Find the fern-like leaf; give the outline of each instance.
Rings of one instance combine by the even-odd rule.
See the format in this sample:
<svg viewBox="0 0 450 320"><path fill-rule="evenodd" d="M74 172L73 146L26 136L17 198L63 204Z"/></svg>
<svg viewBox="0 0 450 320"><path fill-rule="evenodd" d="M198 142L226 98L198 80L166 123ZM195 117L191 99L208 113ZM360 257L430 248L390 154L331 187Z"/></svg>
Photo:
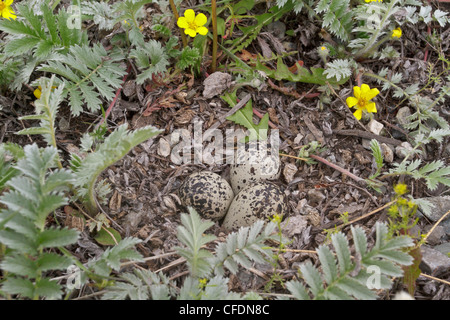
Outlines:
<svg viewBox="0 0 450 320"><path fill-rule="evenodd" d="M402 276L400 265L411 265L412 257L401 250L412 246L413 242L411 238L404 236L388 239L387 235L388 231L386 224L377 223L375 227L376 231L376 242L374 248L368 249L366 236L361 228L355 226L351 229L358 261L352 260L349 243L342 232L332 235L332 242L335 252L335 256L329 247L324 245L320 246L317 251L321 267L321 271L309 262L301 266L300 270L307 287L297 280L288 282L286 286L296 299L311 299L375 299L376 295L371 289L389 288L391 284L387 276ZM378 287L368 287L372 278L371 272L374 267L377 272L374 276Z"/></svg>
<svg viewBox="0 0 450 320"><path fill-rule="evenodd" d="M83 109L84 102L86 103L89 110L93 112L99 110L102 103L100 96L110 102L114 97L116 89L120 87L122 83L122 78L125 72L117 60L109 56L103 46L98 44L91 47L86 45L80 46L76 45L71 47L68 54L57 56L57 59L51 60L39 68L39 70L53 73L62 77L59 80L65 84L64 93L69 96L72 115L79 115Z"/></svg>
<svg viewBox="0 0 450 320"><path fill-rule="evenodd" d="M210 221L202 221L198 213L194 209L189 208L189 214L182 214L181 219L182 225L178 227L178 238L186 247L176 247L176 249L180 255L186 258L190 272L193 277L203 277L208 275L211 271L211 266L207 259L212 257L212 254L208 251L200 247L216 239L211 235L204 235L204 232L211 227L214 223Z"/></svg>
<svg viewBox="0 0 450 320"><path fill-rule="evenodd" d="M271 258L271 251L265 244L266 240L273 239L273 234L276 224L271 222L264 227L264 222L259 220L250 227L245 227L241 228L236 232L229 234L226 241L218 244L216 248L216 255L211 260L211 262L214 266L214 272L219 275L224 275L226 267L231 273L236 274L240 265L248 269L252 266L252 262L265 263Z"/></svg>

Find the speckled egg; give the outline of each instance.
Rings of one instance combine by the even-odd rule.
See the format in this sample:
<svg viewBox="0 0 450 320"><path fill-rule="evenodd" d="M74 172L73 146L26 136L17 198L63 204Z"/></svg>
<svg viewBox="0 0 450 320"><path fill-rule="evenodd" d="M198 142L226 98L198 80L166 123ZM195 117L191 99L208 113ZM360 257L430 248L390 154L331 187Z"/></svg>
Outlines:
<svg viewBox="0 0 450 320"><path fill-rule="evenodd" d="M250 226L259 219L266 220L276 214L283 216L287 211L286 196L279 186L271 182L266 181L250 185L242 189L240 193L235 197L228 210L223 223L224 228L228 230L235 230L243 226Z"/></svg>
<svg viewBox="0 0 450 320"><path fill-rule="evenodd" d="M219 175L215 173L207 171L192 174L188 177L186 179L181 186L179 192L181 203L186 207L190 206L196 210L203 218L215 220L221 219L226 213L234 197L234 194L232 189L228 182Z"/></svg>
<svg viewBox="0 0 450 320"><path fill-rule="evenodd" d="M266 150L258 150L253 142L248 145L247 151L242 148L237 151L235 163L230 168L230 177L231 185L235 194L237 194L244 188L250 184L267 180L274 180L279 178L281 170L280 158L278 154L274 155L268 154Z"/></svg>

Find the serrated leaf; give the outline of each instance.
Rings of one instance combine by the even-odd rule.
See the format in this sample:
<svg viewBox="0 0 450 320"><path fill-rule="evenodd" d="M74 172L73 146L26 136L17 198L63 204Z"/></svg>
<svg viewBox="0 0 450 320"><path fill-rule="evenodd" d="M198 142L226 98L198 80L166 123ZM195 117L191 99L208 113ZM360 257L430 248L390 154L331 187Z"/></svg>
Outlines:
<svg viewBox="0 0 450 320"><path fill-rule="evenodd" d="M245 106L232 115L226 119L236 123L243 126L248 129L250 134L249 139L250 141L257 140L267 140L269 114L265 114L257 126L253 121L253 111L252 102L250 99Z"/></svg>
<svg viewBox="0 0 450 320"><path fill-rule="evenodd" d="M300 270L306 283L308 284L313 295L316 296L323 292L324 288L322 283L322 279L318 270L314 267L310 261L308 261L300 267Z"/></svg>
<svg viewBox="0 0 450 320"><path fill-rule="evenodd" d="M8 277L3 283L1 289L3 291L9 294L13 295L17 294L21 296L21 297L30 298L34 298L34 284L29 280L24 278L12 277Z"/></svg>
<svg viewBox="0 0 450 320"><path fill-rule="evenodd" d="M329 248L323 245L320 245L317 251L322 267L325 280L329 286L331 284L338 278L338 271L336 265L336 261L334 257L334 256Z"/></svg>
<svg viewBox="0 0 450 320"><path fill-rule="evenodd" d="M60 247L72 244L76 242L78 238L78 231L71 229L66 228L62 229L52 228L53 229L48 229L41 232L38 237L38 244L40 248L45 248Z"/></svg>
<svg viewBox="0 0 450 320"><path fill-rule="evenodd" d="M37 270L38 269L35 262L20 254L16 254L12 255L9 255L4 258L0 265L3 271L7 271L14 274L25 277L34 278L38 275Z"/></svg>
<svg viewBox="0 0 450 320"><path fill-rule="evenodd" d="M322 68L310 68L311 71L303 67L296 63L297 70L296 74L292 73L289 69L284 63L281 57L278 57L277 62L277 69L271 69L262 64L258 58L255 68L258 70L264 72L268 76L277 80L282 80L294 82L300 82L316 84L321 85L326 85L326 83L333 85L342 84L347 82L348 78L343 78L338 80L333 77L328 79L324 72L325 70Z"/></svg>
<svg viewBox="0 0 450 320"><path fill-rule="evenodd" d="M347 277L342 279L337 283L337 286L348 294L352 296L356 297L361 300L374 300L376 299L376 295L370 290L365 286L361 284L357 281L351 278Z"/></svg>
<svg viewBox="0 0 450 320"><path fill-rule="evenodd" d="M331 239L336 252L337 258L338 258L339 268L341 274L345 273L352 269L352 265L350 252L349 248L348 241L345 236L341 233L336 233L338 234L333 234Z"/></svg>
<svg viewBox="0 0 450 320"><path fill-rule="evenodd" d="M306 290L305 286L298 281L297 280L293 280L286 283L286 287L289 291L296 299L303 300L310 300L310 298Z"/></svg>

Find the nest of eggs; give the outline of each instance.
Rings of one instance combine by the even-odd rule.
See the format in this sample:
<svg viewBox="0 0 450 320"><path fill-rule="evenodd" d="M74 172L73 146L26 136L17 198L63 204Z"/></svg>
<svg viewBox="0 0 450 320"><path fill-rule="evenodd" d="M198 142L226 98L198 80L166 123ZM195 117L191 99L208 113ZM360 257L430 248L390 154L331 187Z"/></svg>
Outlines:
<svg viewBox="0 0 450 320"><path fill-rule="evenodd" d="M281 169L279 155L267 155L264 149L264 154L256 148L250 146L249 150L238 149L235 160L230 169L230 183L215 172L203 171L191 174L184 182L179 190L180 200L185 207L193 207L204 219L223 220L223 227L229 231L235 230L243 226L250 226L259 219L266 219L275 215L283 216L287 211L286 197L282 189L272 181L279 178Z"/></svg>

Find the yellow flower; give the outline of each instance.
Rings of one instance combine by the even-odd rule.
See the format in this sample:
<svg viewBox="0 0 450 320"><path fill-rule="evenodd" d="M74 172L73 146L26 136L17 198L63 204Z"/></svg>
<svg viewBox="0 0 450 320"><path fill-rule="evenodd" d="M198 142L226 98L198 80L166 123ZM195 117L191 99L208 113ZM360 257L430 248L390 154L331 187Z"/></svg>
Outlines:
<svg viewBox="0 0 450 320"><path fill-rule="evenodd" d="M355 86L354 89L354 97L349 97L345 100L349 108L355 107L357 110L353 114L359 121L362 116L362 112L363 110L370 113L376 113L377 111L375 103L370 101L374 97L379 94L379 90L375 88L371 89L367 84L362 84L361 87Z"/></svg>
<svg viewBox="0 0 450 320"><path fill-rule="evenodd" d="M382 0L365 0L366 3L373 2L382 2Z"/></svg>
<svg viewBox="0 0 450 320"><path fill-rule="evenodd" d="M34 93L34 96L38 99L40 99L41 95L41 90L42 90L41 86L38 86L38 88L34 90L33 95Z"/></svg>
<svg viewBox="0 0 450 320"><path fill-rule="evenodd" d="M397 28L392 31L392 38L400 38L402 35L402 31L400 27Z"/></svg>
<svg viewBox="0 0 450 320"><path fill-rule="evenodd" d="M11 17L14 21L16 18L15 12L11 9L10 5L11 6L13 2L13 0L6 0L4 1L0 0L0 17L6 18L6 19L10 20Z"/></svg>
<svg viewBox="0 0 450 320"><path fill-rule="evenodd" d="M199 279L199 288L203 289L204 288L205 288L208 282L208 279L206 278L202 278L204 279Z"/></svg>
<svg viewBox="0 0 450 320"><path fill-rule="evenodd" d="M33 95L34 93L34 96L38 99L40 99L42 93L41 90L42 90L41 86L38 86L38 88L34 90ZM56 86L52 86L52 90L58 87L56 87Z"/></svg>
<svg viewBox="0 0 450 320"><path fill-rule="evenodd" d="M208 29L203 26L207 21L207 17L203 13L199 13L196 17L194 10L189 9L184 12L184 17L179 17L177 21L178 27L185 29L184 33L191 37L195 37L198 33L202 35L206 35L208 33Z"/></svg>
<svg viewBox="0 0 450 320"><path fill-rule="evenodd" d="M402 195L408 192L407 185L405 184L400 184L402 183L398 184L394 186L394 190L397 195Z"/></svg>
<svg viewBox="0 0 450 320"><path fill-rule="evenodd" d="M281 217L280 215L276 213L277 214L274 214L272 218L270 220L275 223L280 223L282 219L282 215Z"/></svg>

